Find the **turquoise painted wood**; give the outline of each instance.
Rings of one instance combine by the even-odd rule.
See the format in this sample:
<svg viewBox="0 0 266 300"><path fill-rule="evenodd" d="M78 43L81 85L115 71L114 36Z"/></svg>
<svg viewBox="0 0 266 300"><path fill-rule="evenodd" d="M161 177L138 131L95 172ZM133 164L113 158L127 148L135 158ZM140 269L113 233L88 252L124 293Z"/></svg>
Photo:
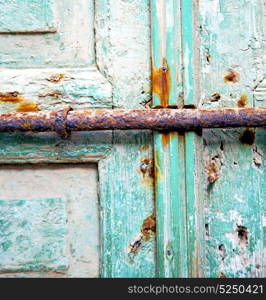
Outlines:
<svg viewBox="0 0 266 300"><path fill-rule="evenodd" d="M265 205L266 192L265 179L265 129L241 129L205 130L201 132L184 132L116 131L73 133L69 139L63 140L54 133L0 134L0 277L266 277ZM212 0L106 0L86 1L0 0L0 112L54 110L63 104L71 105L72 109L95 108L175 108L198 107L214 108L225 107L265 106L266 97L265 38L265 2L258 0L238 0L234 1Z"/></svg>
<svg viewBox="0 0 266 300"><path fill-rule="evenodd" d="M186 254L186 223L184 220L185 201L184 168L180 167L180 163L185 164L181 153L184 153L184 144L176 132L170 133L166 133L154 132L154 153L156 216L157 226L157 277L177 277L181 276L186 277L187 273ZM152 29L152 85L153 107L160 107L183 106L183 101L182 97L183 85L181 35L181 1L151 1ZM182 252L185 256L180 255Z"/></svg>
<svg viewBox="0 0 266 300"><path fill-rule="evenodd" d="M200 152L200 139L196 133L165 133L155 132L154 137L154 148L156 179L155 184L157 220L157 249L158 277L201 277L204 271L204 255L201 248L204 238L202 207L201 200L198 196L197 171ZM155 85L153 102L154 106L158 106L158 95L164 92L173 96L178 107L196 105L197 101L196 95L197 89L194 80L194 70L195 60L193 40L195 36L193 32L193 1L174 1L178 9L167 10L167 14L158 14L158 5L161 4L161 11L166 7L171 7L172 1L155 1L152 7L153 25L153 65L157 65L156 72L157 77L161 59L161 54L165 48L174 53L175 60L170 60L168 68L175 71L176 77L170 77L171 84L167 85L167 76L161 76L161 85L157 86L159 80L152 78ZM165 26L169 32L175 32L175 43L171 40L165 40L164 35ZM165 90L165 86L169 86L169 90ZM169 22L172 18L176 22Z"/></svg>
<svg viewBox="0 0 266 300"><path fill-rule="evenodd" d="M240 130L207 130L203 132L203 163L201 181L202 186L201 197L204 202L206 236L205 240L206 272L206 277L265 277L265 240L264 220L265 198L264 174L265 160L264 152L265 146L264 129L256 130L251 128ZM242 107L263 106L264 93L263 84L265 69L265 17L263 13L265 9L265 3L261 1L200 1L199 10L201 45L200 44L201 93L200 102L205 107Z"/></svg>
<svg viewBox="0 0 266 300"><path fill-rule="evenodd" d="M264 132L260 131L259 136L254 145L247 144L239 141L245 132L242 130L228 130L226 131L212 132L212 131L204 133L204 165L208 176L218 176L214 183L210 183L206 175L202 177L202 185L206 187L204 190L205 207L206 247L206 273L208 277L226 276L227 277L264 277L265 249L265 243L263 246L263 226L265 202L264 193L264 183L263 156L262 152L265 147Z"/></svg>
<svg viewBox="0 0 266 300"><path fill-rule="evenodd" d="M0 3L1 8L0 17L1 18L0 25L0 33L19 32L31 32L35 31L42 32L51 32L56 31L54 21L54 17L53 4L51 0L45 1L34 0L18 1L6 1L1 0Z"/></svg>
<svg viewBox="0 0 266 300"><path fill-rule="evenodd" d="M152 33L152 59L153 107L174 107L182 105L182 70L181 66L182 62L181 45L181 11L180 0L166 0L168 1L160 0L151 0Z"/></svg>
<svg viewBox="0 0 266 300"><path fill-rule="evenodd" d="M0 134L0 149L0 277L154 277L156 268L155 251L155 231L153 177L153 149L151 132L108 132L73 133L69 139L63 140L54 133L40 134ZM54 110L63 104L71 105L72 109L90 108L143 108L149 101L151 93L150 83L149 38L150 24L149 1L128 2L115 0L75 1L66 0L58 1L18 1L0 1L1 20L0 29L0 108L0 112ZM12 19L11 11L18 16ZM134 68L128 68L134 61ZM129 21L125 24L125 15Z"/></svg>
<svg viewBox="0 0 266 300"><path fill-rule="evenodd" d="M132 132L129 136L126 132L116 133L113 142L113 151L105 159L100 161L99 170L101 208L102 236L102 277L155 277L155 237L153 232L147 224L147 234L143 236L144 229L143 222L147 217L154 215L153 190L152 151L152 137L150 133Z"/></svg>
<svg viewBox="0 0 266 300"><path fill-rule="evenodd" d="M52 0L1 0L0 18L1 50L1 67L16 68L45 68L49 67L53 68L62 67L88 67L95 64L95 50L94 17L95 13L94 6L94 1L87 1L79 0L75 1L69 0L58 1Z"/></svg>
<svg viewBox="0 0 266 300"><path fill-rule="evenodd" d="M264 154L265 142L263 129L258 130L250 129L239 129L207 130L197 133L190 132L181 137L183 133L154 133L155 163L158 173L155 181L158 235L157 234L158 276L168 277L265 277L265 219ZM182 43L174 46L179 48L172 51L181 53L181 60L168 65L169 69L182 70L182 104L186 107L207 107L211 108L226 107L264 106L265 96L265 17L263 13L266 4L261 1L230 1L203 0L199 1L181 1L179 18L181 22ZM153 52L153 61L158 64L161 44L165 45L165 37L158 38L171 16L157 13L157 6L153 4ZM163 90L170 94L176 89L169 85L169 90L165 89L167 77L163 75L161 81L166 80L159 90L155 79L154 106L158 103L157 95ZM186 235L180 246L180 238L185 231ZM176 32L180 32L180 27L176 26ZM177 230L181 227L183 232Z"/></svg>
<svg viewBox="0 0 266 300"><path fill-rule="evenodd" d="M185 199L186 199L184 155L184 136L174 133L165 134L155 133L154 139L155 155L155 173L156 179L155 183L156 195L157 229L157 249L158 277L187 277L188 273L187 256L187 242L186 219L186 206Z"/></svg>
<svg viewBox="0 0 266 300"><path fill-rule="evenodd" d="M187 220L186 218L187 226L187 255L188 273L188 277L205 277L205 266L206 262L204 248L205 240L204 207L204 199L200 198L201 185L199 185L199 178L201 175L200 171L202 167L201 157L202 153L202 140L201 136L193 132L189 132L185 134L185 169L186 191L186 212Z"/></svg>
<svg viewBox="0 0 266 300"><path fill-rule="evenodd" d="M53 198L43 199L12 200L0 200L1 236L1 262L0 271L5 272L33 270L35 269L40 270L47 268L62 270L67 268L67 262L65 250L66 236L66 227L65 202L59 198ZM46 219L47 215L52 211L56 211L56 223L52 218ZM32 216L29 223L29 215Z"/></svg>
<svg viewBox="0 0 266 300"><path fill-rule="evenodd" d="M11 276L60 277L94 277L99 275L99 252L97 198L97 170L96 165L88 164L74 165L65 164L41 165L2 165L0 169L1 177L1 199L5 199L1 208L1 277ZM79 193L75 192L76 186L83 187ZM90 186L86 185L89 180Z"/></svg>
<svg viewBox="0 0 266 300"><path fill-rule="evenodd" d="M197 98L195 97L196 91L196 86L195 77L197 73L195 71L196 67L195 60L195 50L197 43L197 37L194 32L195 24L194 18L195 19L194 9L196 9L196 1L189 0L187 1L182 1L182 33L181 31L182 39L182 45L183 67L183 85L184 91L183 89L184 105L187 106L197 106Z"/></svg>

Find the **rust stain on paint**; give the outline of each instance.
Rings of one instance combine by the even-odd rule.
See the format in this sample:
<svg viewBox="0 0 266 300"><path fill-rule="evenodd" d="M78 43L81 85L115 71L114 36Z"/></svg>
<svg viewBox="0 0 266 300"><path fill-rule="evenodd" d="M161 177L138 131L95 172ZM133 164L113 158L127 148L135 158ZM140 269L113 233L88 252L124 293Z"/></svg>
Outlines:
<svg viewBox="0 0 266 300"><path fill-rule="evenodd" d="M247 95L241 95L239 101L238 99L237 105L240 109L241 108L245 107L248 103L248 99Z"/></svg>
<svg viewBox="0 0 266 300"><path fill-rule="evenodd" d="M152 168L152 160L147 158L145 158L141 160L140 172L141 171L143 175L143 177L145 177L145 175L151 176L153 175Z"/></svg>
<svg viewBox="0 0 266 300"><path fill-rule="evenodd" d="M248 240L249 236L248 238L249 235L247 227L241 225L237 225L237 229L236 229L238 236L239 241L238 244L241 248L246 248L248 244Z"/></svg>
<svg viewBox="0 0 266 300"><path fill-rule="evenodd" d="M154 148L154 178L155 192L156 194L156 186L158 185L159 177L160 173L159 172L158 162L159 156L158 158L158 153Z"/></svg>
<svg viewBox="0 0 266 300"><path fill-rule="evenodd" d="M162 136L162 143L163 147L167 147L169 145L171 138L172 137L177 135L177 132L161 132L163 133Z"/></svg>
<svg viewBox="0 0 266 300"><path fill-rule="evenodd" d="M207 167L208 176L208 180L210 183L214 183L219 177L219 169L215 161L213 160L211 161L210 161Z"/></svg>
<svg viewBox="0 0 266 300"><path fill-rule="evenodd" d="M239 72L238 74L237 72L233 70L229 70L227 74L224 77L224 82L229 83L235 83L239 82L240 78Z"/></svg>
<svg viewBox="0 0 266 300"><path fill-rule="evenodd" d="M40 110L38 104L36 102L24 101L26 102L22 102L16 110L16 112L35 112Z"/></svg>
<svg viewBox="0 0 266 300"><path fill-rule="evenodd" d="M151 215L144 220L142 225L141 232L144 236L144 240L147 241L150 239L151 235L154 235L156 232L156 220L154 215Z"/></svg>
<svg viewBox="0 0 266 300"><path fill-rule="evenodd" d="M45 94L40 94L39 97L54 97L58 99L59 98L63 95L63 93L59 91L52 91L50 92L49 92Z"/></svg>
<svg viewBox="0 0 266 300"><path fill-rule="evenodd" d="M0 101L3 102L7 102L16 103L26 100L18 93L20 92L14 91L13 92L1 93L0 91Z"/></svg>
<svg viewBox="0 0 266 300"><path fill-rule="evenodd" d="M40 110L38 105L36 102L25 99L19 92L15 91L11 92L3 93L0 93L0 102L13 104L17 104L18 105L14 110L17 112L35 112Z"/></svg>
<svg viewBox="0 0 266 300"><path fill-rule="evenodd" d="M61 73L56 73L58 74L53 74L48 78L47 79L48 81L56 83L60 82L63 78L64 80L65 74Z"/></svg>
<svg viewBox="0 0 266 300"><path fill-rule="evenodd" d="M170 139L170 133L164 133L162 136L162 141L163 147L167 147L169 145Z"/></svg>
<svg viewBox="0 0 266 300"><path fill-rule="evenodd" d="M157 94L158 97L160 102L160 106L163 107L167 107L169 103L169 96L171 87L170 74L170 70L165 57L164 59L163 57L162 66L163 67L158 68L152 67L152 89L153 93Z"/></svg>
<svg viewBox="0 0 266 300"><path fill-rule="evenodd" d="M132 254L134 255L138 253L138 252L142 247L144 243L150 240L151 236L154 236L156 233L156 220L154 215L151 215L144 220L141 227L141 230L130 244L129 243L128 250L128 254Z"/></svg>
<svg viewBox="0 0 266 300"><path fill-rule="evenodd" d="M144 144L146 145L142 145L140 148L141 151L144 151L149 149L150 145L148 144Z"/></svg>
<svg viewBox="0 0 266 300"><path fill-rule="evenodd" d="M219 278L227 278L227 276L222 272L219 273Z"/></svg>
<svg viewBox="0 0 266 300"><path fill-rule="evenodd" d="M31 124L26 122L25 122L21 124L23 125L22 126L26 129L31 130Z"/></svg>
<svg viewBox="0 0 266 300"><path fill-rule="evenodd" d="M141 160L140 169L140 171L142 175L141 183L145 185L148 189L149 188L153 187L154 182L153 181L154 173L153 160L152 160L148 158L145 158Z"/></svg>

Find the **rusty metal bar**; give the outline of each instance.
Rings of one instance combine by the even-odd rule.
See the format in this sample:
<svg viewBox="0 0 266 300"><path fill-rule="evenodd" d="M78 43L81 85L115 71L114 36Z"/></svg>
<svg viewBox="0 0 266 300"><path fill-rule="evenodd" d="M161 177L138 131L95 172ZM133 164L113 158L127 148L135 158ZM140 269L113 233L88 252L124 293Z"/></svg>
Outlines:
<svg viewBox="0 0 266 300"><path fill-rule="evenodd" d="M34 112L22 113L8 113L0 114L0 132L23 132L30 131L34 132L55 131L64 136L67 132L76 131L104 130L115 129L121 130L140 129L163 130L196 130L202 128L248 127L253 127L266 126L266 108L233 108L211 109L161 109L139 110L114 110L108 109L92 110L81 110L69 111L69 108L63 108L59 111Z"/></svg>

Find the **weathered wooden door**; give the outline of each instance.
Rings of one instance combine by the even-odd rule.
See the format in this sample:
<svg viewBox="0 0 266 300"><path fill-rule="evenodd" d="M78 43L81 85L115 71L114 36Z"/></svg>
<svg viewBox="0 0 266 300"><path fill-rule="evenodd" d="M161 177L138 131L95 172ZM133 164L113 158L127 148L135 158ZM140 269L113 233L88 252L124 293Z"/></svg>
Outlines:
<svg viewBox="0 0 266 300"><path fill-rule="evenodd" d="M200 277L265 277L265 129L247 129L205 130L201 132L114 131L73 133L66 140L54 133L0 133L0 277ZM41 110L56 110L66 103L74 109L96 108L154 108L263 106L265 99L265 51L264 22L265 0L243 0L233 1L209 0L0 0L0 112L33 112Z"/></svg>
<svg viewBox="0 0 266 300"><path fill-rule="evenodd" d="M265 205L266 201L265 186L265 129L244 128L240 129L203 130L198 132L155 134L155 166L157 222L157 260L159 276L199 277L266 277L265 238ZM152 4L153 48L153 105L161 107L207 108L238 107L264 107L266 98L265 89L265 0L240 0L234 1L212 0L195 0L159 1L153 0Z"/></svg>
<svg viewBox="0 0 266 300"><path fill-rule="evenodd" d="M149 219L151 228L145 231L146 247L136 256L129 246L140 238L142 222L148 217L153 215L152 138L151 132L107 132L73 133L69 139L64 140L55 134L1 134L0 166L0 272L2 277L36 276L41 277L88 277L155 276L154 237L149 238L154 226L153 218ZM0 102L0 112L54 110L68 103L74 109L95 108L140 107L150 99L149 5L148 1L36 0L0 0L0 55L1 59Z"/></svg>

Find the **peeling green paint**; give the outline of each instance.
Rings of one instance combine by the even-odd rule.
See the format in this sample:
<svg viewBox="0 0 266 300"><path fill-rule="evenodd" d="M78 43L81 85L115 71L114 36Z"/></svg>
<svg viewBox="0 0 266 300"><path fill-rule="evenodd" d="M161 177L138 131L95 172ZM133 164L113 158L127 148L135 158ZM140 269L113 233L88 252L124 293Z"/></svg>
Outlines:
<svg viewBox="0 0 266 300"><path fill-rule="evenodd" d="M0 240L1 250L0 271L22 271L28 268L29 263L35 269L41 270L57 268L58 264L67 267L67 263L65 250L66 234L66 224L65 205L63 199L33 199L31 200L0 200L0 217L1 223Z"/></svg>
<svg viewBox="0 0 266 300"><path fill-rule="evenodd" d="M0 1L0 33L19 32L32 32L36 31L41 32L51 32L56 31L54 20L54 16L53 1L51 0L22 0L16 0L14 1L7 0L3 1Z"/></svg>
<svg viewBox="0 0 266 300"><path fill-rule="evenodd" d="M264 129L204 130L202 136L195 133L154 133L153 139L151 132L105 132L73 133L68 140L62 140L55 134L0 134L0 171L15 168L5 164L16 164L18 175L23 165L34 164L34 172L46 172L42 164L81 164L91 170L88 180L96 193L99 180L99 200L93 196L93 206L99 205L99 215L92 213L88 202L80 190L69 184L72 198L44 197L40 199L25 199L21 197L0 200L0 277L76 277L80 276L129 277L265 277L266 228L265 223L265 136ZM248 106L265 106L265 17L263 13L266 4L261 1L241 0L232 1L216 0L141 1L131 0L64 1L64 7L57 1L38 1L38 8L34 10L37 0L24 1L18 17L14 18L22 1L0 1L0 24L1 58L1 93L19 92L24 98L38 104L41 110L54 109L66 102L74 108L147 108L161 105L157 92L151 101L151 55L153 68L160 71L167 80L161 84L161 90L168 93L166 106L225 107ZM156 207L157 235L144 243L133 256L128 253L129 244L139 238L141 224L145 218L155 212ZM154 204L153 177L143 171L143 162L152 162L153 143L154 147L156 204ZM0 112L14 111L18 107L11 103L0 103ZM9 181L5 194L24 189ZM63 171L69 182L84 183L77 173L71 178ZM99 218L101 225L101 233L94 225ZM43 176L39 188L50 181ZM49 80L57 74L64 74L57 80ZM54 211L54 218L47 217L48 211ZM101 257L101 268L97 267L99 252ZM27 174L27 167L23 168L22 174ZM78 171L87 173L82 166ZM70 212L65 208L72 204ZM94 168L86 163L95 163Z"/></svg>

